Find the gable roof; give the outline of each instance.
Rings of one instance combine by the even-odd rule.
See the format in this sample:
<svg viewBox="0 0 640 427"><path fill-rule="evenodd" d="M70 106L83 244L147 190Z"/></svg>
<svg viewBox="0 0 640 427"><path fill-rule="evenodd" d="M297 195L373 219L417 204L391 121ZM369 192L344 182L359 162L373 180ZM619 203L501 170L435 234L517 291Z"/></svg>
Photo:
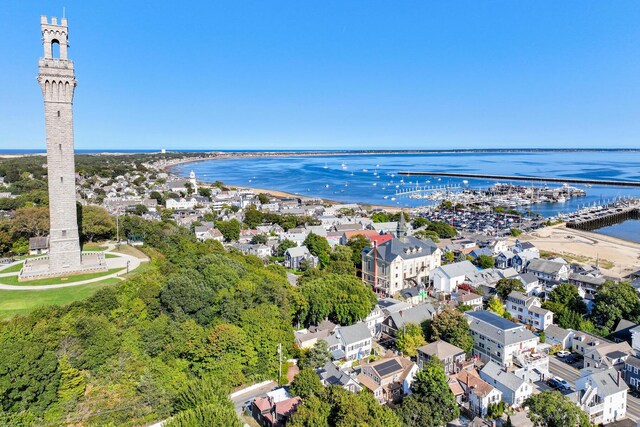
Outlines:
<svg viewBox="0 0 640 427"><path fill-rule="evenodd" d="M464 352L464 350L443 340L439 340L423 346L422 346L417 349L418 352L428 355L432 357L434 356L441 360L444 360Z"/></svg>
<svg viewBox="0 0 640 427"><path fill-rule="evenodd" d="M474 275L477 269L470 261L467 260L459 262L449 264L439 267L438 270L444 273L448 279L463 276L467 276Z"/></svg>
<svg viewBox="0 0 640 427"><path fill-rule="evenodd" d="M365 322L360 322L350 326L339 327L338 330L340 335L345 343L353 343L373 338L372 337L371 333Z"/></svg>
<svg viewBox="0 0 640 427"><path fill-rule="evenodd" d="M489 361L481 370L481 376L490 384L489 378L500 384L509 390L516 391L526 382L514 374L506 371L493 361Z"/></svg>
<svg viewBox="0 0 640 427"><path fill-rule="evenodd" d="M530 261L527 267L527 271L534 271L543 273L548 274L558 274L561 269L567 265L559 262L549 260L541 259L534 259Z"/></svg>
<svg viewBox="0 0 640 427"><path fill-rule="evenodd" d="M407 309L392 313L389 316L393 321L395 325L398 329L408 323L421 324L423 321L432 319L437 310L434 307L431 303L423 303Z"/></svg>
<svg viewBox="0 0 640 427"><path fill-rule="evenodd" d="M285 254L288 253L290 257L294 258L310 256L311 255L307 247L305 246L300 246L296 247L288 248L285 252Z"/></svg>
<svg viewBox="0 0 640 427"><path fill-rule="evenodd" d="M507 345L537 338L536 336L522 325L517 324L489 311L482 310L480 311L469 311L464 314L470 321L470 329L495 341L503 345Z"/></svg>

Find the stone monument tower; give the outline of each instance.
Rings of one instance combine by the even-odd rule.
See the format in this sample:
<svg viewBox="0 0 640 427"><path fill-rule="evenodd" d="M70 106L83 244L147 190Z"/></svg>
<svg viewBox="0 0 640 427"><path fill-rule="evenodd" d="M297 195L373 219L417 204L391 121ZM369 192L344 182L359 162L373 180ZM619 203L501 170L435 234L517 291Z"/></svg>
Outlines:
<svg viewBox="0 0 640 427"><path fill-rule="evenodd" d="M77 83L75 79L73 62L68 59L68 33L67 18L62 18L59 24L56 17L52 17L50 23L44 15L41 19L41 26L44 55L39 61L39 71L37 79L41 87L44 99L50 219L49 266L49 273L53 274L77 271L81 270L81 253L77 220L76 201L73 122L72 109L74 90Z"/></svg>

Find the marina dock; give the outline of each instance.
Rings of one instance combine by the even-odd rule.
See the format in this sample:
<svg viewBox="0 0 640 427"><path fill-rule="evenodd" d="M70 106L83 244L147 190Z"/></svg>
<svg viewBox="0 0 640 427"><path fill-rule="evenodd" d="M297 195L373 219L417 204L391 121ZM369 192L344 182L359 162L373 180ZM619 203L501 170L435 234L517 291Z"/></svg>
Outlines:
<svg viewBox="0 0 640 427"><path fill-rule="evenodd" d="M423 176L442 177L463 178L486 179L490 179L510 181L550 182L557 183L563 183L584 184L610 186L625 187L640 187L640 181L622 181L594 179L570 178L539 177L527 176L492 175L488 174L459 173L441 172L427 172L405 171L400 171L396 174L403 176Z"/></svg>
<svg viewBox="0 0 640 427"><path fill-rule="evenodd" d="M567 219L566 226L570 228L589 231L616 224L631 219L640 219L640 199L627 199L609 205L586 208L579 211L571 215Z"/></svg>

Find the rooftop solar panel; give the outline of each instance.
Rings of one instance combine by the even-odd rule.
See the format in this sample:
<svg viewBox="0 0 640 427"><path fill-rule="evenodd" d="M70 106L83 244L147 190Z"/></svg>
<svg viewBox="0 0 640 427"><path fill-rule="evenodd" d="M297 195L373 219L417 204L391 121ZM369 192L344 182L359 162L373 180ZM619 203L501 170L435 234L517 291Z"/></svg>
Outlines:
<svg viewBox="0 0 640 427"><path fill-rule="evenodd" d="M376 371L377 371L380 376L385 376L391 373L399 370L403 368L402 367L396 360L390 360L375 366Z"/></svg>

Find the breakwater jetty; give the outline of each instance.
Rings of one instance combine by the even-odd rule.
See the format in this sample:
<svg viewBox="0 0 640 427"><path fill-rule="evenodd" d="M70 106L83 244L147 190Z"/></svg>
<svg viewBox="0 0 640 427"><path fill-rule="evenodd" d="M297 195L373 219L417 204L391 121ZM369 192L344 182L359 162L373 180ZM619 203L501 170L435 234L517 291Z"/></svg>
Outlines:
<svg viewBox="0 0 640 427"><path fill-rule="evenodd" d="M397 174L403 176L421 176L444 177L467 178L504 180L509 181L525 181L563 183L584 184L623 187L640 187L640 181L623 181L594 179L572 178L538 177L530 176L520 176L498 175L485 174L463 173L435 172L397 171Z"/></svg>
<svg viewBox="0 0 640 427"><path fill-rule="evenodd" d="M570 228L589 231L616 224L631 219L640 219L640 199L625 199L621 201L607 205L583 209L574 213L567 218L566 226Z"/></svg>

